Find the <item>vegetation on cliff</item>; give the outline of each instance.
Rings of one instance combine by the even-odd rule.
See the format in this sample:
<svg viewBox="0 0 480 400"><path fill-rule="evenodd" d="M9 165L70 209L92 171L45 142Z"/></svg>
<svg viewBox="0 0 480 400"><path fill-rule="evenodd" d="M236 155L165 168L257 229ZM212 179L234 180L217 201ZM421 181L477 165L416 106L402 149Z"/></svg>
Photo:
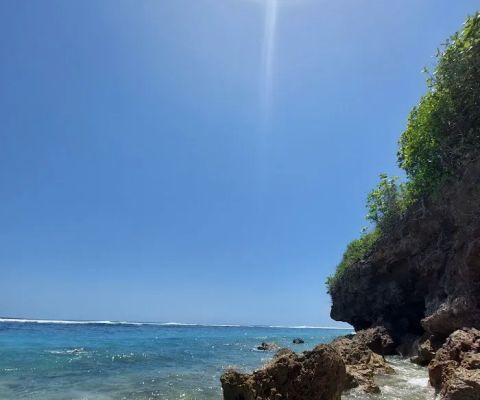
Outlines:
<svg viewBox="0 0 480 400"><path fill-rule="evenodd" d="M327 287L330 294L346 269L365 258L374 248L377 241L394 227L398 221L405 217L412 206L435 194L437 190L445 179L461 171L463 164L480 157L480 12L467 18L462 30L450 37L436 53L437 63L433 71L426 70L428 91L410 113L406 129L402 134L399 141L398 160L399 166L405 171L407 178L406 182L400 184L396 177L391 178L381 173L378 186L367 197L368 220L372 223L372 230L363 232L360 238L353 241L348 245L334 275L327 279Z"/></svg>

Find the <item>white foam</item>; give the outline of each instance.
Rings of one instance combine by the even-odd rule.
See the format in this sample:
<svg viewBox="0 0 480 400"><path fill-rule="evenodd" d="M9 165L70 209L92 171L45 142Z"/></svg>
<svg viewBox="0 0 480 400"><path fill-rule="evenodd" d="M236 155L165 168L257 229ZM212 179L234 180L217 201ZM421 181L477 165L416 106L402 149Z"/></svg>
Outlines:
<svg viewBox="0 0 480 400"><path fill-rule="evenodd" d="M293 329L314 329L335 330L349 330L353 332L351 333L355 333L352 328L348 327L341 327L321 326L309 326L305 325L299 326L289 326L277 325L273 325L271 326L266 326L269 328Z"/></svg>
<svg viewBox="0 0 480 400"><path fill-rule="evenodd" d="M73 349L55 350L51 350L47 351L48 353L53 354L62 354L73 355L82 354L86 353L84 349L82 348L71 348Z"/></svg>
<svg viewBox="0 0 480 400"><path fill-rule="evenodd" d="M211 325L192 323L168 322L143 322L121 321L99 320L90 320L86 321L82 320L58 320L36 319L29 319L7 318L0 318L0 322L15 323L24 323L47 324L69 324L86 325L90 324L111 325L128 325L141 326L145 325L160 326L194 326L217 327L241 327L241 325L225 324L211 324Z"/></svg>
<svg viewBox="0 0 480 400"><path fill-rule="evenodd" d="M408 379L408 383L414 385L424 387L428 386L428 378L410 378L412 379Z"/></svg>
<svg viewBox="0 0 480 400"><path fill-rule="evenodd" d="M49 324L93 324L116 325L120 324L131 325L143 325L143 323L132 322L122 321L110 321L106 320L102 321L93 321L95 320L90 321L72 320L56 320L34 319L26 319L4 318L0 318L0 322L17 323L26 323Z"/></svg>

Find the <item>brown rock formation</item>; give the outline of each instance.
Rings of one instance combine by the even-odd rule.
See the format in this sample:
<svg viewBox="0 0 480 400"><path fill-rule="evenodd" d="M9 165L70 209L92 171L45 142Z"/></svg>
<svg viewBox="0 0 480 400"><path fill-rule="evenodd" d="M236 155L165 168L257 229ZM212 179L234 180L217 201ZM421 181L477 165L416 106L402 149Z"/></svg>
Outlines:
<svg viewBox="0 0 480 400"><path fill-rule="evenodd" d="M366 393L379 393L380 389L374 381L375 374L385 374L394 373L393 369L387 365L383 356L372 351L367 345L364 340L370 336L367 332L363 334L357 335L350 337L342 337L335 340L331 344L338 352L342 358L346 366L347 378L346 389L348 389L360 386Z"/></svg>
<svg viewBox="0 0 480 400"><path fill-rule="evenodd" d="M442 347L437 352L429 367L430 382L437 390L440 394L440 397L445 400L480 400L480 331L476 329L465 329L458 330L451 334Z"/></svg>
<svg viewBox="0 0 480 400"><path fill-rule="evenodd" d="M283 399L294 400L338 400L345 385L346 378L345 365L338 353L330 345L320 345L311 351L299 354L287 349L280 350L270 363L266 364L263 368L250 374L243 374L230 369L222 375L221 380L224 400L279 400Z"/></svg>
<svg viewBox="0 0 480 400"><path fill-rule="evenodd" d="M465 167L463 175L448 180L435 196L417 205L389 232L378 243L367 257L346 270L344 274L331 290L333 304L331 314L334 319L349 322L358 330L379 326L384 326L395 335L395 340L400 343L407 338L412 341L426 333L444 339L453 332L466 326L480 329L480 160Z"/></svg>
<svg viewBox="0 0 480 400"><path fill-rule="evenodd" d="M396 348L397 346L391 335L387 329L383 327L377 326L378 327L371 328L357 332L355 336L354 335L354 340L365 344L369 349L375 353L383 355L393 355L397 354Z"/></svg>
<svg viewBox="0 0 480 400"><path fill-rule="evenodd" d="M417 349L413 351L416 353L411 359L412 362L422 366L427 366L434 358L436 353L443 343L443 339L432 336L428 337L423 337L415 343L416 348Z"/></svg>

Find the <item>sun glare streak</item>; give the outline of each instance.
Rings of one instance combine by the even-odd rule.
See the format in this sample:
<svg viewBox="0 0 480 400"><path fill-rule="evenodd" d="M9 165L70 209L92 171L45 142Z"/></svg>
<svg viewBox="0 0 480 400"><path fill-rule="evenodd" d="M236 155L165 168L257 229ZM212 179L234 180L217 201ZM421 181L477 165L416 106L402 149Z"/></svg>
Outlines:
<svg viewBox="0 0 480 400"><path fill-rule="evenodd" d="M278 13L278 0L265 0L265 21L261 63L262 67L261 80L261 105L264 122L267 128L270 120L273 98L274 63L275 55L275 41L277 27Z"/></svg>

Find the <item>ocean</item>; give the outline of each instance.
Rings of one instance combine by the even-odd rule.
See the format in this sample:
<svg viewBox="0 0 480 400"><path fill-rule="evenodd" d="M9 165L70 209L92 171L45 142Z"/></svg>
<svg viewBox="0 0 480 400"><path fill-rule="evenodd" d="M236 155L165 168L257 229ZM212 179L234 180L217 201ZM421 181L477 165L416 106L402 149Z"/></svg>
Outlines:
<svg viewBox="0 0 480 400"><path fill-rule="evenodd" d="M43 321L14 321L2 319L0 323L0 399L91 400L142 400L151 399L220 400L222 396L219 378L226 367L234 367L243 371L250 371L259 367L271 358L273 354L255 350L262 341L274 342L283 347L289 347L297 351L309 350L319 343L328 343L336 337L352 332L347 330L299 327L217 326L139 323ZM385 383L392 392L371 398L397 399L396 394L402 393L401 399L424 399L426 391L426 371L398 358L392 358L391 362L397 370L402 371L398 376L387 378ZM356 390L343 396L347 399L368 399L369 397ZM293 345L292 340L299 337L305 340L305 344Z"/></svg>

